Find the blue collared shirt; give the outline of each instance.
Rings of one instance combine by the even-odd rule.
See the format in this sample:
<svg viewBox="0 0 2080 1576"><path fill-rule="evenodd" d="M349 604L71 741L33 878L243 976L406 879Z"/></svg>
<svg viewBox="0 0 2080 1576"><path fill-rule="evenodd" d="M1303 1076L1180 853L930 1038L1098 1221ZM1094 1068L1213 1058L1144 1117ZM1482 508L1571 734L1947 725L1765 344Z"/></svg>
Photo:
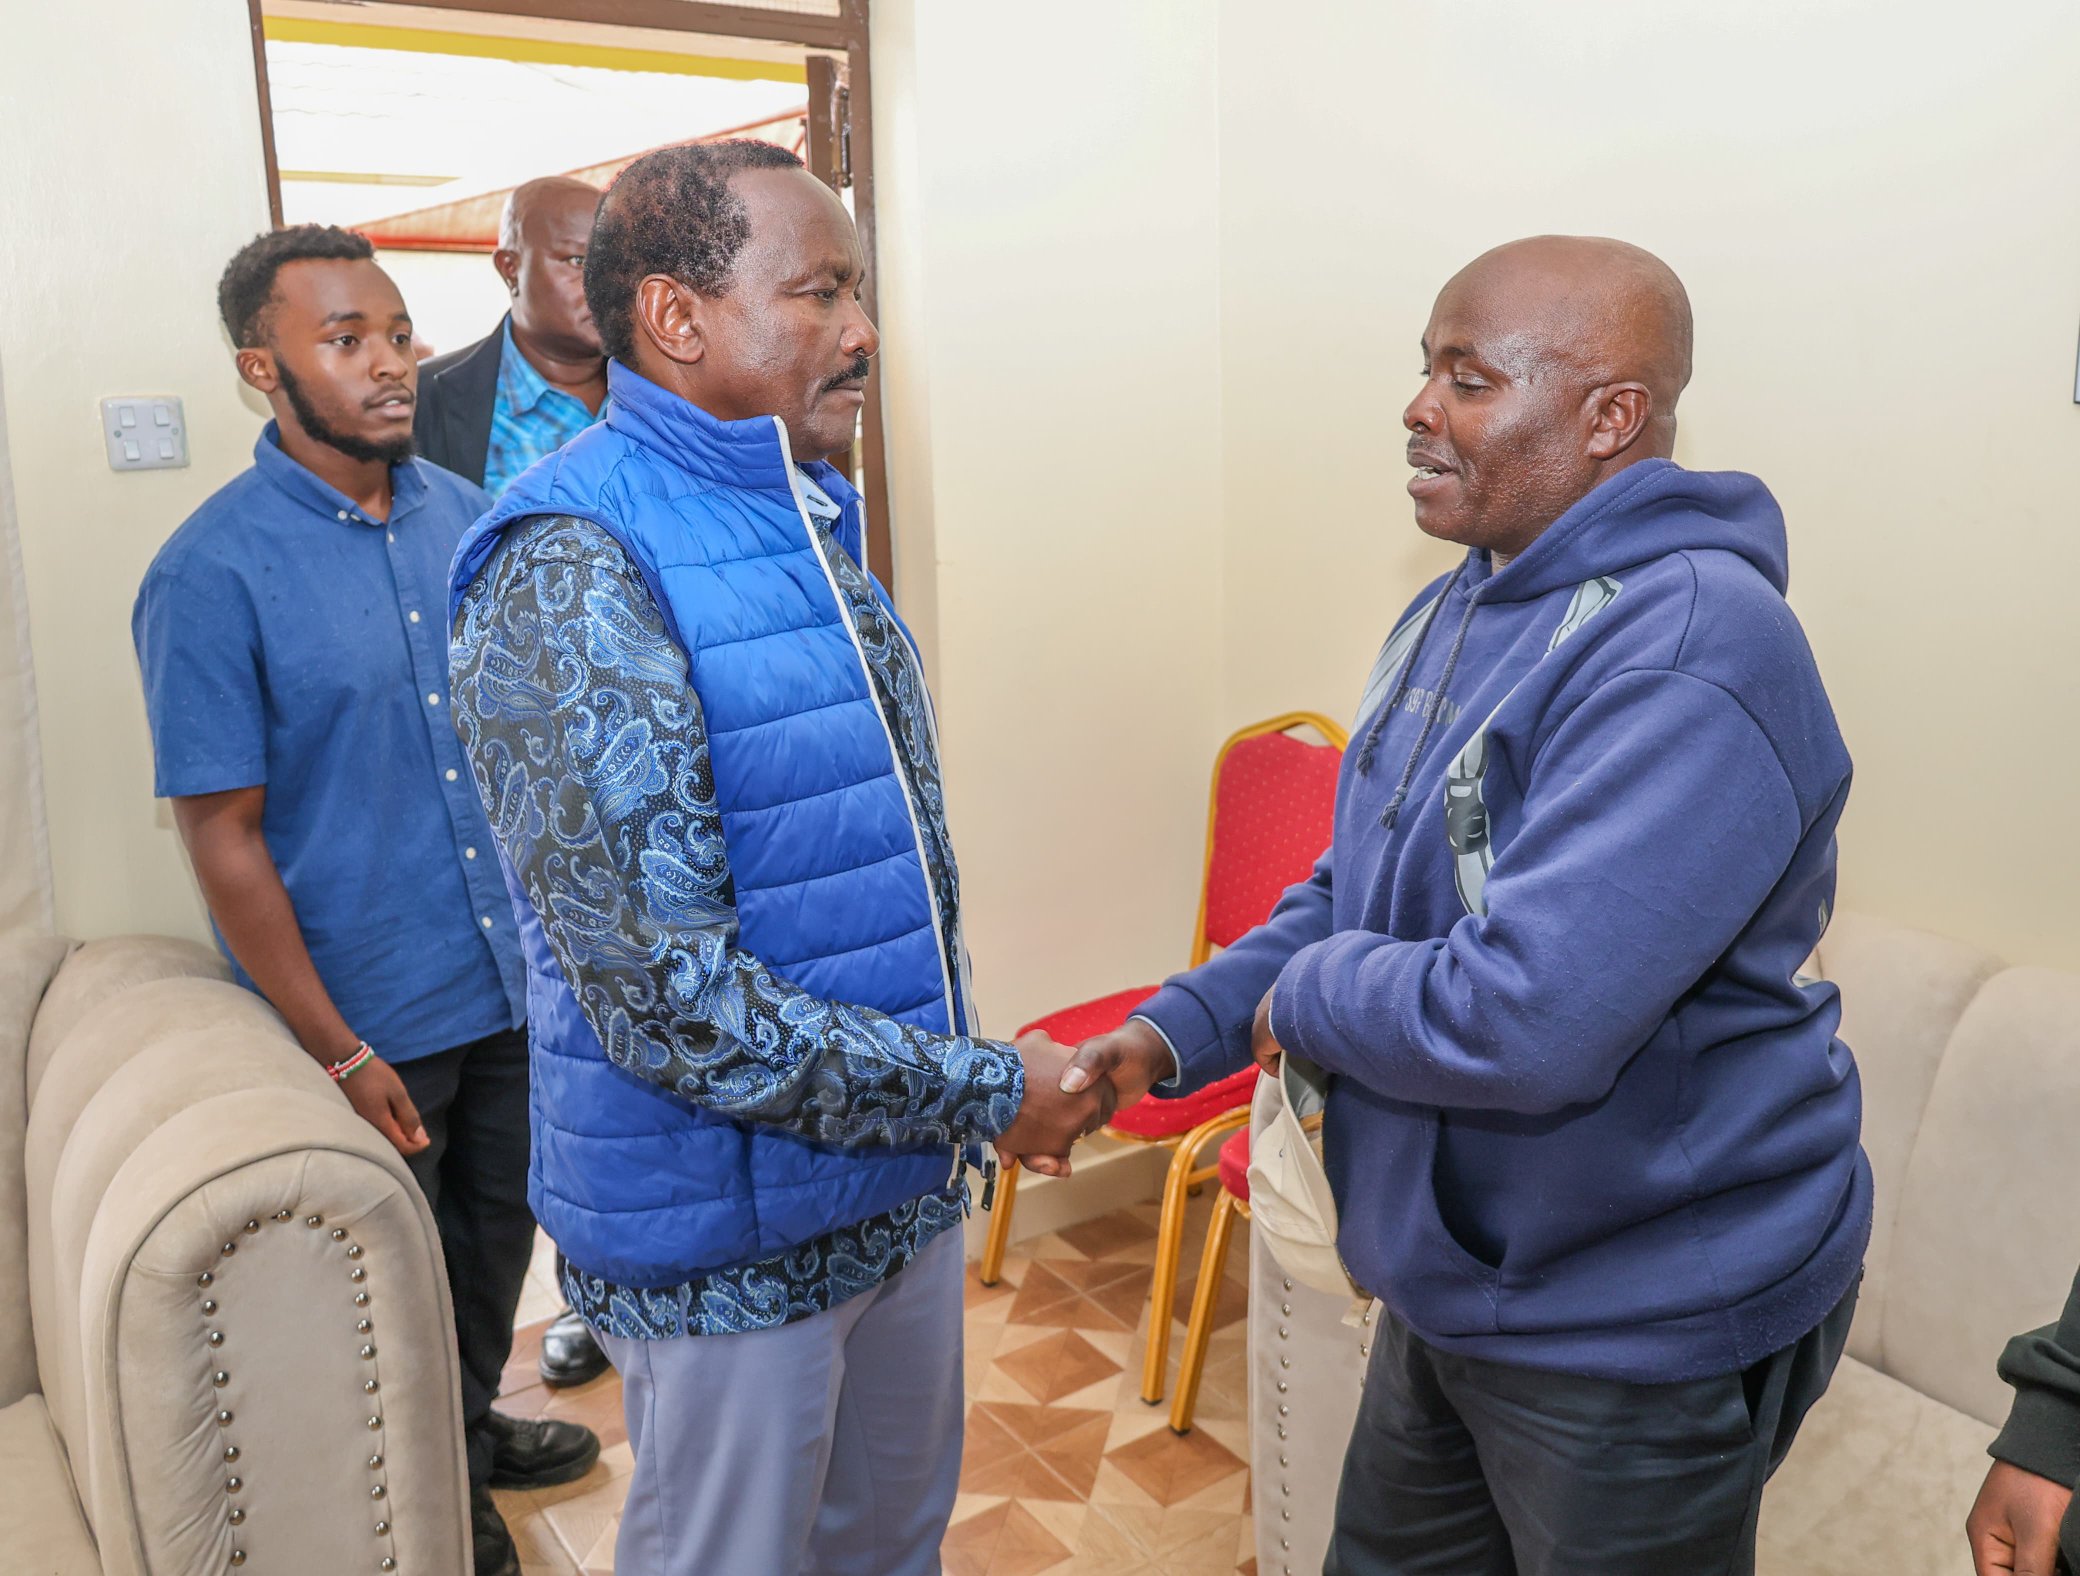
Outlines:
<svg viewBox="0 0 2080 1576"><path fill-rule="evenodd" d="M485 466L484 487L495 498L522 472L575 437L599 419L581 399L550 384L516 347L509 316L502 326L502 351Z"/></svg>
<svg viewBox="0 0 2080 1576"><path fill-rule="evenodd" d="M172 798L264 785L263 831L320 978L350 1027L389 1061L409 1061L525 1022L525 989L516 928L484 811L450 720L445 617L447 569L461 535L489 502L471 483L416 459L393 468L390 520L379 521L285 454L272 422L255 445L255 465L205 501L160 550L142 584L131 619L156 757L155 793Z"/></svg>

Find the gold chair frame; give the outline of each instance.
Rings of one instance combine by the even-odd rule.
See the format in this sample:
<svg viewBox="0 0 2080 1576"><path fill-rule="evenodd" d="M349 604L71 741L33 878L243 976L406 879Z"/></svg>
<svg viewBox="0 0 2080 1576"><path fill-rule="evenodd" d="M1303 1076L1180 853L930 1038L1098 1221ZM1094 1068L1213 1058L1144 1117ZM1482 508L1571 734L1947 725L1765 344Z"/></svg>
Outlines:
<svg viewBox="0 0 2080 1576"><path fill-rule="evenodd" d="M1118 1142L1161 1145L1172 1150L1158 1225L1156 1264L1150 1292L1150 1324L1140 1394L1150 1406L1162 1403L1178 1270L1182 1253L1187 1198L1200 1186L1218 1176L1218 1164L1200 1164L1205 1149L1248 1123L1247 1104L1215 1116L1185 1134L1151 1138L1107 1126L1102 1133ZM1194 937L1188 967L1195 968L1210 959L1214 949L1207 932L1209 883L1214 855L1219 786L1227 758L1238 745L1264 735L1309 726L1340 751L1348 746L1348 734L1337 723L1318 713L1297 710L1249 725L1227 737L1217 753L1209 783L1206 843ZM1012 1211L1018 1188L1019 1168L1014 1165L1000 1174L980 1268L981 1284L998 1285L1009 1240ZM1222 1211L1232 1198L1224 1188L1216 1205L1214 1229L1222 1232L1222 1258L1234 1210ZM1198 1377L1194 1372L1191 1383L1195 1399ZM1189 1428L1190 1405L1183 1409Z"/></svg>

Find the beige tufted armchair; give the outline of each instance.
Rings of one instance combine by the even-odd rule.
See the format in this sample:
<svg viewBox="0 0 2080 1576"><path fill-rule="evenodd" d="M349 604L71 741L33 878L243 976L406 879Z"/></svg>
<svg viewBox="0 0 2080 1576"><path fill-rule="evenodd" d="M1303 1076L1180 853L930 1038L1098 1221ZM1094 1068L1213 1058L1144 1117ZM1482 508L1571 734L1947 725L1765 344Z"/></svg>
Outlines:
<svg viewBox="0 0 2080 1576"><path fill-rule="evenodd" d="M194 944L139 937L84 944L20 934L0 939L0 1483L0 1568L26 1576L195 1576L226 1571L457 1576L469 1568L466 1476L449 1296L433 1223L401 1160L356 1115L261 1000L229 983L220 960Z"/></svg>

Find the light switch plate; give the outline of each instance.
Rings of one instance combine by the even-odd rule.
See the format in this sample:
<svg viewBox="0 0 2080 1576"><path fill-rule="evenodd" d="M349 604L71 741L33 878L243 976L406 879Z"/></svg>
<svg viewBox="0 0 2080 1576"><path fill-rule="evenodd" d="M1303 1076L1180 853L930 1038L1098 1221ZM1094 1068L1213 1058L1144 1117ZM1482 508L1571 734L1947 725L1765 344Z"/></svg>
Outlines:
<svg viewBox="0 0 2080 1576"><path fill-rule="evenodd" d="M100 401L103 431L111 469L122 471L185 467L189 462L185 420L181 400L175 397L114 397Z"/></svg>

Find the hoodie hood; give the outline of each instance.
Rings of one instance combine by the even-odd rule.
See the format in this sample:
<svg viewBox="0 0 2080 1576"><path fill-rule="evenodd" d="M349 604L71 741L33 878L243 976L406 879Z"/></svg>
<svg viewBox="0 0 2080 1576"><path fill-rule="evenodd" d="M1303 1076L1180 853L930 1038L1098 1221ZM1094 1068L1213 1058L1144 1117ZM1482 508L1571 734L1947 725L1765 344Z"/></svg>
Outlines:
<svg viewBox="0 0 2080 1576"><path fill-rule="evenodd" d="M1470 552L1462 577L1486 605L1526 601L1680 551L1715 550L1732 553L1752 564L1781 595L1788 589L1788 551L1784 514L1760 479L1747 473L1690 471L1662 458L1635 464L1604 481L1569 508L1522 553L1497 573L1485 551Z"/></svg>

